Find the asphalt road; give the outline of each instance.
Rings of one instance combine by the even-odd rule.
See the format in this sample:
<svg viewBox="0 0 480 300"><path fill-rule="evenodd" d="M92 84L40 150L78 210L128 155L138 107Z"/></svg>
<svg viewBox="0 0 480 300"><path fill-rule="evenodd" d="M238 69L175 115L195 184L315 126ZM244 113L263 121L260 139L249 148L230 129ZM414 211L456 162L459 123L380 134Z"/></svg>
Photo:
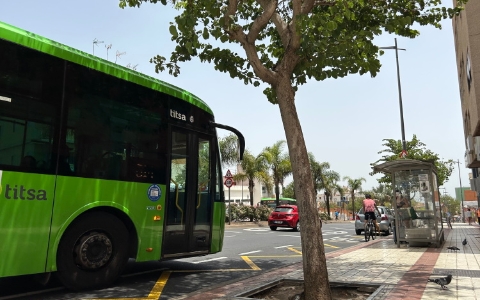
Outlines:
<svg viewBox="0 0 480 300"><path fill-rule="evenodd" d="M123 299L127 298L144 299L180 299L187 294L203 288L229 281L256 275L263 272L301 261L301 254L300 233L287 229L279 229L272 231L267 227L260 227L228 226L225 235L224 247L222 252L206 256L159 262L129 263L124 274L113 287L82 293L73 293L64 289L54 279L46 288L40 288L32 282L30 276L0 279L0 300L13 299L43 299L47 300L70 299ZM363 235L357 236L354 230L354 224L347 222L333 222L328 224L324 224L322 229L326 253L355 245L360 242L364 242Z"/></svg>

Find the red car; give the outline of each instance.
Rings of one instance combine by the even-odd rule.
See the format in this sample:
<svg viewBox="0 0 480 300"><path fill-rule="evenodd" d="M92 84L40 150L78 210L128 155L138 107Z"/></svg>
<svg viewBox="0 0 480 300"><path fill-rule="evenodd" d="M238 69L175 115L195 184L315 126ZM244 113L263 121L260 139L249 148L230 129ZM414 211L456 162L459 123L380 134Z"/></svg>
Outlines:
<svg viewBox="0 0 480 300"><path fill-rule="evenodd" d="M279 227L286 227L291 228L295 231L300 231L300 225L299 220L298 209L296 205L281 205L276 207L270 215L268 219L268 224L271 230L275 230Z"/></svg>

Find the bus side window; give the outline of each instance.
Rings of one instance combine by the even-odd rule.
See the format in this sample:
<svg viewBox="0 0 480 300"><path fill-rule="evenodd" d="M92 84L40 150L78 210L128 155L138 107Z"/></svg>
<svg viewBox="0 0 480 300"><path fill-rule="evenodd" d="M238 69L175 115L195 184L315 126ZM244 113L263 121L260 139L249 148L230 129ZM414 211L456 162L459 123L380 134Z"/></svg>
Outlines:
<svg viewBox="0 0 480 300"><path fill-rule="evenodd" d="M58 127L58 115L61 102L63 67L62 61L54 57L1 40L0 41L0 94L1 98L0 105L0 169L7 170L31 172L51 173L51 159L53 139L55 131ZM21 160L29 160L28 165ZM35 166L32 159L35 158Z"/></svg>
<svg viewBox="0 0 480 300"><path fill-rule="evenodd" d="M80 66L72 64L67 67L67 128L71 128L76 133L78 149L76 158L76 175L82 177L140 182L155 183L166 183L166 157L167 127L162 128L162 109L159 98L158 93L147 88Z"/></svg>

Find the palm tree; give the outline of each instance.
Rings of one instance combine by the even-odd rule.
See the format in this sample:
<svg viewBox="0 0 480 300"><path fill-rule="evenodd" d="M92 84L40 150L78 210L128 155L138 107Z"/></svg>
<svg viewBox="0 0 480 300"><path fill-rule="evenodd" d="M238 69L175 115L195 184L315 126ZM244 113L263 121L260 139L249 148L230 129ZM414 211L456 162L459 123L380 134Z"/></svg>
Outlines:
<svg viewBox="0 0 480 300"><path fill-rule="evenodd" d="M366 179L362 177L357 179L353 179L347 176L346 175L343 179L343 180L347 180L347 185L351 194L352 204L352 217L355 213L355 191L357 190L361 191L362 187L362 181L366 183Z"/></svg>
<svg viewBox="0 0 480 300"><path fill-rule="evenodd" d="M340 176L336 171L330 170L330 166L328 162L317 163L314 158L313 154L309 153L310 164L312 171L312 175L314 183L315 195L318 190L324 190L326 198L325 201L328 215L330 215L330 198L333 194L336 185L339 179L340 181Z"/></svg>
<svg viewBox="0 0 480 300"><path fill-rule="evenodd" d="M219 146L221 155L222 163L225 167L225 165L230 166L234 165L238 162L239 158L238 153L239 153L238 146L238 139L235 134L230 134L225 137L221 138L219 138Z"/></svg>
<svg viewBox="0 0 480 300"><path fill-rule="evenodd" d="M242 170L233 177L235 181L239 181L248 180L248 188L250 196L250 205L253 206L253 194L255 183L255 179L267 185L271 184L271 180L268 174L268 166L260 156L254 157L247 149L244 153L243 159L241 163ZM250 221L253 221L253 216L251 216Z"/></svg>
<svg viewBox="0 0 480 300"><path fill-rule="evenodd" d="M345 195L346 189L345 187L339 184L338 183L335 187L334 192L338 192L340 194L340 198L343 199L344 195ZM342 200L342 209L344 209L344 203Z"/></svg>
<svg viewBox="0 0 480 300"><path fill-rule="evenodd" d="M334 195L336 186L337 186L337 183L340 179L340 174L332 170L327 170L321 178L321 186L324 190L326 198L326 205L328 216L330 216L330 200L333 195Z"/></svg>
<svg viewBox="0 0 480 300"><path fill-rule="evenodd" d="M283 153L284 146L287 142L282 140L277 142L271 147L266 147L263 151L259 156L262 157L265 162L270 168L272 172L272 176L274 183L275 189L276 203L277 207L279 204L280 188L279 190L280 183L283 186L284 179L292 172L291 167L290 159L288 154Z"/></svg>
<svg viewBox="0 0 480 300"><path fill-rule="evenodd" d="M387 203L393 204L391 202L393 192L391 186L387 184L383 184L379 183L379 185L371 190L375 196L375 198L379 200L381 206L385 206L386 202Z"/></svg>

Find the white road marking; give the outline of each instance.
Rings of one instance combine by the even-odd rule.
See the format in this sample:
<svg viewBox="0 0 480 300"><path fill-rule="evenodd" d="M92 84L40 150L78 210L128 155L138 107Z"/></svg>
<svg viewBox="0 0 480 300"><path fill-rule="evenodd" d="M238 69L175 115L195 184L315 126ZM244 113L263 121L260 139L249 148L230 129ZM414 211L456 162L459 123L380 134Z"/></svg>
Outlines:
<svg viewBox="0 0 480 300"><path fill-rule="evenodd" d="M278 235L280 236L289 237L293 237L300 238L300 235Z"/></svg>
<svg viewBox="0 0 480 300"><path fill-rule="evenodd" d="M258 228L246 228L248 229L244 229L242 230L249 231L255 231L259 232L270 231L270 229Z"/></svg>
<svg viewBox="0 0 480 300"><path fill-rule="evenodd" d="M281 246L275 247L273 248L277 249L291 247L294 245L284 245L286 246Z"/></svg>
<svg viewBox="0 0 480 300"><path fill-rule="evenodd" d="M224 259L228 258L226 257L217 257L219 258L214 258L206 260L194 262L191 262L195 264L201 263L213 261Z"/></svg>
<svg viewBox="0 0 480 300"><path fill-rule="evenodd" d="M263 250L258 250L254 251L246 252L238 254L239 255L241 256L244 255L255 253L261 252Z"/></svg>
<svg viewBox="0 0 480 300"><path fill-rule="evenodd" d="M326 231L321 233L324 235L335 235L348 234L348 232L346 231Z"/></svg>

